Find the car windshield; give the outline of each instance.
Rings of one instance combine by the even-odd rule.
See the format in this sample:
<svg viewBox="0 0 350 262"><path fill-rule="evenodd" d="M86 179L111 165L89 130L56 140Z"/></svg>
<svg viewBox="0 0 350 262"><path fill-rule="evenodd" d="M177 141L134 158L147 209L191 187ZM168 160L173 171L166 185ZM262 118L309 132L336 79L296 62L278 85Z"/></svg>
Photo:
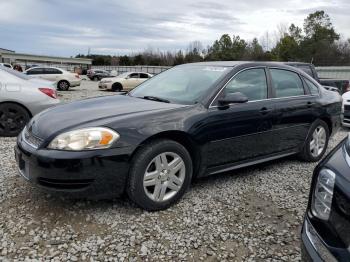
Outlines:
<svg viewBox="0 0 350 262"><path fill-rule="evenodd" d="M139 86L129 93L130 96L142 98L153 97L166 100L172 103L187 104L194 104L201 100L201 99L207 92L213 84L215 82L229 71L229 67L200 65L189 65L185 66L181 66L175 67L153 77L141 84Z"/></svg>
<svg viewBox="0 0 350 262"><path fill-rule="evenodd" d="M24 80L28 80L31 78L28 76L23 73L17 71L10 68L4 67L5 66L0 66L0 70L6 71L8 73Z"/></svg>

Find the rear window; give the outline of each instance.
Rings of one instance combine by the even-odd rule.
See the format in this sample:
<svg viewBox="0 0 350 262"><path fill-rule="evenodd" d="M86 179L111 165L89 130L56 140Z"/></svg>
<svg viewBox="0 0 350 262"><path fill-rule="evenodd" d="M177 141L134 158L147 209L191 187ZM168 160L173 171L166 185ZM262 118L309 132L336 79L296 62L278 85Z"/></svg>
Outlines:
<svg viewBox="0 0 350 262"><path fill-rule="evenodd" d="M309 80L305 78L304 79L304 80L311 93L311 94L315 95L319 94L319 90L317 86L318 85L316 85L312 82Z"/></svg>

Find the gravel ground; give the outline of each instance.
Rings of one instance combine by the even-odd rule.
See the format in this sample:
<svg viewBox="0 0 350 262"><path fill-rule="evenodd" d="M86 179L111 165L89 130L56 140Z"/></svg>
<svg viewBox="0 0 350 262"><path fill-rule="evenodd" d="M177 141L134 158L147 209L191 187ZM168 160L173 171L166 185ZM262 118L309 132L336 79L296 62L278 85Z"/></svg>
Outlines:
<svg viewBox="0 0 350 262"><path fill-rule="evenodd" d="M127 199L119 199L103 201L69 200L46 194L34 188L17 175L13 149L15 138L0 138L0 261L26 260L79 261L177 261L181 260L198 261L300 261L300 243L299 232L307 202L310 180L315 163L303 163L292 157L199 180L194 183L189 191L177 205L164 211L152 213L146 212L138 208ZM84 81L82 86L59 94L62 100L67 101L102 95L113 95L113 93L97 91L97 83ZM348 133L343 129L330 142L331 149Z"/></svg>

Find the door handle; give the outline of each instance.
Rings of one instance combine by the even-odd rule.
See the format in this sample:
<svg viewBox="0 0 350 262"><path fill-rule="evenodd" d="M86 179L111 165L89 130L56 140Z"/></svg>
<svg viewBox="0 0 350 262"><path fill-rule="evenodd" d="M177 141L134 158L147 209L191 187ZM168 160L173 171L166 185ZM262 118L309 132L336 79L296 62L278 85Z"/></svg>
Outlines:
<svg viewBox="0 0 350 262"><path fill-rule="evenodd" d="M260 113L264 115L265 115L272 111L272 109L270 108L264 107L260 109Z"/></svg>

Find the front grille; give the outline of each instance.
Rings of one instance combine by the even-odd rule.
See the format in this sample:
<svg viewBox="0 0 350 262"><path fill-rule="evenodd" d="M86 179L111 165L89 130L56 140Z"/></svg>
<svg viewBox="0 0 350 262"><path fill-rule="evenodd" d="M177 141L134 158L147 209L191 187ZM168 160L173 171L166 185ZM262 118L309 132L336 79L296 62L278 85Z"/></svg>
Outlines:
<svg viewBox="0 0 350 262"><path fill-rule="evenodd" d="M56 189L69 189L73 190L76 189L81 189L85 188L89 186L93 183L94 179L52 179L40 177L38 179L38 183L43 186L46 187Z"/></svg>
<svg viewBox="0 0 350 262"><path fill-rule="evenodd" d="M43 141L43 140L39 138L34 135L25 127L22 133L22 137L25 142L36 149L40 146Z"/></svg>

